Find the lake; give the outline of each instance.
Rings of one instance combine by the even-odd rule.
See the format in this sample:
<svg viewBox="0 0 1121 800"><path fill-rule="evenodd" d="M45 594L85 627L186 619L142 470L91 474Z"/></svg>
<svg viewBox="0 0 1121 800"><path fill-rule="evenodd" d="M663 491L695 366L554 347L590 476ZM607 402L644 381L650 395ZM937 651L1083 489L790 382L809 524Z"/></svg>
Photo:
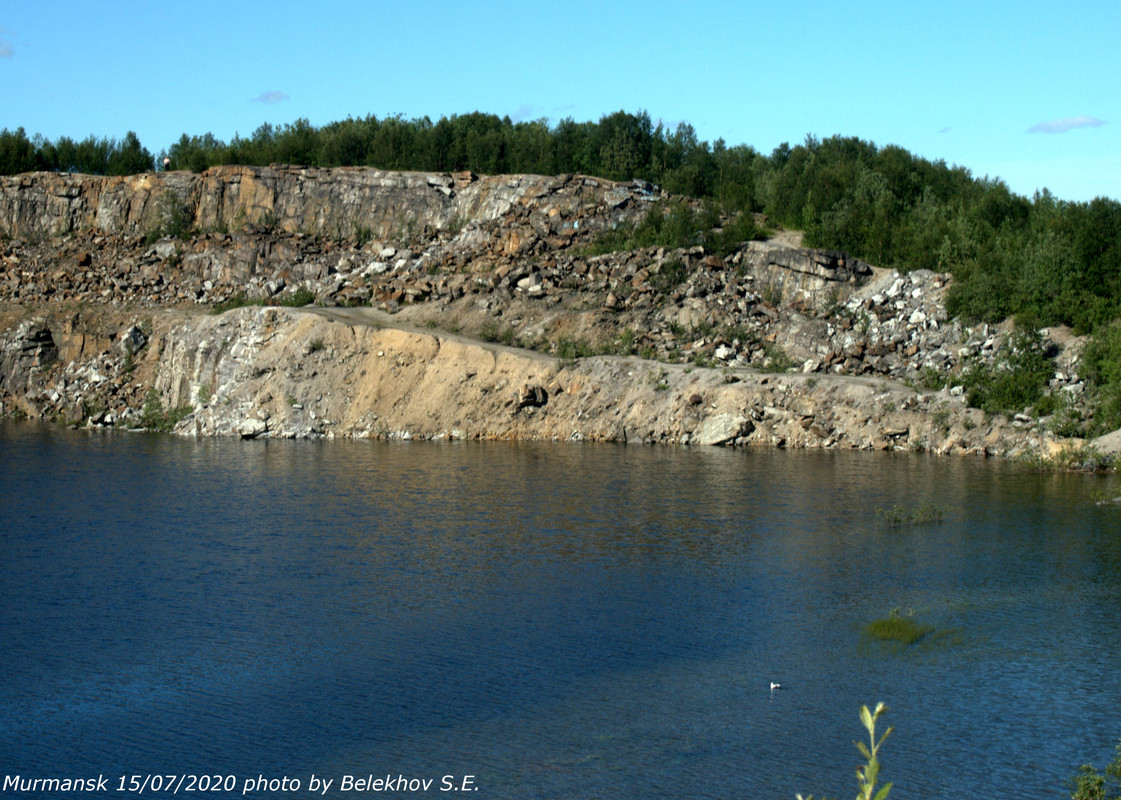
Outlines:
<svg viewBox="0 0 1121 800"><path fill-rule="evenodd" d="M1121 735L1121 512L1093 499L1121 493L1116 477L1036 473L1014 464L913 455L553 444L197 440L7 423L0 428L0 779L104 779L112 796L195 794L256 797L441 797L467 791L475 798L779 798L855 795L860 705L886 701L892 733L881 750L882 778L895 783L892 798L1069 797L1066 781L1085 761L1104 767ZM864 624L894 612L936 629L913 646L886 647L861 636ZM931 521L891 526L883 510L925 506L939 510ZM39 783L42 798L68 794Z"/></svg>

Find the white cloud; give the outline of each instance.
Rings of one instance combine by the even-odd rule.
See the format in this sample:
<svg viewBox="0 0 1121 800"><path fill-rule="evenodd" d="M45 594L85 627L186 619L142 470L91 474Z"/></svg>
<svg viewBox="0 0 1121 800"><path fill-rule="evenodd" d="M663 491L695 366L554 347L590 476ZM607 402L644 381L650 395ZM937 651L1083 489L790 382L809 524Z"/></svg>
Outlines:
<svg viewBox="0 0 1121 800"><path fill-rule="evenodd" d="M1060 119L1038 123L1027 130L1032 133L1064 133L1077 128L1099 127L1107 123L1097 118L1084 115L1080 116Z"/></svg>
<svg viewBox="0 0 1121 800"><path fill-rule="evenodd" d="M270 90L264 92L255 98L250 102L256 102L268 104L275 104L289 99L289 95L281 91Z"/></svg>

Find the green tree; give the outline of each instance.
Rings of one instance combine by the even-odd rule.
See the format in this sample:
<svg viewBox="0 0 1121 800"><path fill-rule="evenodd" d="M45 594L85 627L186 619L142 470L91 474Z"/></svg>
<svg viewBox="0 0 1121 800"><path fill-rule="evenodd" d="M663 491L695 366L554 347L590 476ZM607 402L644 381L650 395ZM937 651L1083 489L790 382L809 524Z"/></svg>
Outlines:
<svg viewBox="0 0 1121 800"><path fill-rule="evenodd" d="M129 131L122 142L114 144L110 151L107 161L107 175L132 175L153 170L154 161L151 153L142 146L135 132Z"/></svg>
<svg viewBox="0 0 1121 800"><path fill-rule="evenodd" d="M0 174L9 175L33 171L42 167L37 154L37 148L27 136L24 130L21 126L14 131L9 131L6 127L0 134Z"/></svg>
<svg viewBox="0 0 1121 800"><path fill-rule="evenodd" d="M627 180L648 174L653 138L653 128L649 115L645 112L630 114L624 111L619 111L600 119L593 138L593 151L597 157L596 173L615 180Z"/></svg>

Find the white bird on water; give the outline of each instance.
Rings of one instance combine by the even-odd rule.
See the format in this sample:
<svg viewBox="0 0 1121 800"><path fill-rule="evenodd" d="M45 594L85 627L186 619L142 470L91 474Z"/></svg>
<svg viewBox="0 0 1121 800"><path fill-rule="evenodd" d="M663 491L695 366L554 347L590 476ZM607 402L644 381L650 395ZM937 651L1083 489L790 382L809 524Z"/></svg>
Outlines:
<svg viewBox="0 0 1121 800"><path fill-rule="evenodd" d="M781 684L773 681L770 681L770 688L772 692L782 688Z"/></svg>

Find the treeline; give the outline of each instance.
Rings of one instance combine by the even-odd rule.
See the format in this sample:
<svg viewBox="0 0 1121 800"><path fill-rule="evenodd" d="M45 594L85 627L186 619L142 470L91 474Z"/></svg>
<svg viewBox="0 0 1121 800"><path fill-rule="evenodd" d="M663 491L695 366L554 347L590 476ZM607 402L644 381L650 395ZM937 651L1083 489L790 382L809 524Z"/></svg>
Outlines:
<svg viewBox="0 0 1121 800"><path fill-rule="evenodd" d="M140 142L136 134L130 130L122 140L90 136L80 142L64 136L53 142L38 135L30 139L22 127L13 132L5 129L0 134L0 174L10 175L34 171L48 171L71 172L100 175L130 175L153 170L156 165L153 156Z"/></svg>
<svg viewBox="0 0 1121 800"><path fill-rule="evenodd" d="M210 135L182 137L168 149L172 169L200 170L219 164L265 165L271 163L288 163L327 167L365 165L384 169L450 172L469 170L485 174L542 174L583 173L616 180L643 178L659 184L674 193L699 197L715 195L721 182L720 166L729 167L737 160L752 160L759 155L746 145L730 150L720 141L713 148L698 139L692 126L683 123L671 131L661 124L654 126L648 114L619 112L601 118L599 122L577 122L566 118L552 127L544 120L514 123L508 118L478 112L442 118L434 124L429 118L407 120L401 117L350 119L315 128L305 119L283 126L262 125L248 139L237 136L227 144Z"/></svg>
<svg viewBox="0 0 1121 800"><path fill-rule="evenodd" d="M767 156L748 146L700 141L691 125L655 125L648 114L618 111L595 122L517 122L484 113L407 120L399 116L353 118L317 127L302 119L282 126L262 125L250 137L221 141L210 134L182 137L158 157L169 159L169 168L198 171L220 164L260 165L290 163L324 167L365 165L386 169L452 172L561 174L578 172L618 180L640 178L656 183L672 193L711 199L730 218L742 212L764 212L773 223L804 230L809 245L843 250L878 265L906 270L923 267L952 272L956 278L949 300L951 312L973 320L996 321L1014 315L1040 325L1068 324L1080 331L1091 331L1121 316L1121 203L1103 197L1088 203L1062 201L1045 191L1029 198L1012 193L1000 179L974 178L967 169L924 159L896 146L880 146L854 137L808 138L798 146L781 145ZM121 174L152 169L155 160L131 132L121 141L91 137L83 141L30 139L22 130L0 132L0 172L8 174L36 169Z"/></svg>

